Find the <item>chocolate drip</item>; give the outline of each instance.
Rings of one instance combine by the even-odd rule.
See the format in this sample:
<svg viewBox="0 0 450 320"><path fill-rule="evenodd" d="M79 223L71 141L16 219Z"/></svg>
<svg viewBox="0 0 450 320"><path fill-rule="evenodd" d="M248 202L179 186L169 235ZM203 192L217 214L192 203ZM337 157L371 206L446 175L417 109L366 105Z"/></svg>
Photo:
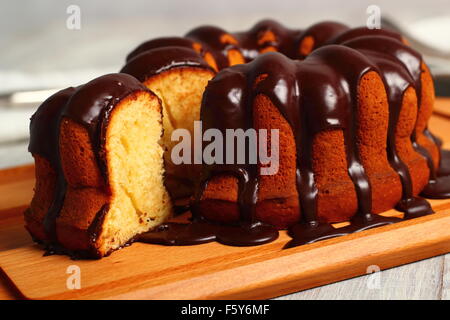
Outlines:
<svg viewBox="0 0 450 320"><path fill-rule="evenodd" d="M342 45L348 46L359 50L374 63L376 64L386 89L389 106L389 119L387 149L388 159L392 167L399 175L402 185L402 199L396 208L401 211L405 212L407 217L425 215L433 212L429 203L423 199L415 197L413 193L412 181L408 167L401 159L397 152L395 143L397 126L402 106L403 97L405 92L410 86L416 89L416 92L420 91L421 85L421 68L422 60L420 55L396 39L383 36L364 36L359 38L345 42Z"/></svg>
<svg viewBox="0 0 450 320"><path fill-rule="evenodd" d="M61 117L60 116L62 110L71 96L75 92L75 88L70 87L56 93L42 103L35 113L31 118L30 127L30 141L28 149L33 155L38 155L49 161L50 165L55 172L56 176L55 194L53 196L53 201L44 218L43 225L49 241L56 241L55 221L62 207L66 189L66 184L61 166L59 152L59 129Z"/></svg>
<svg viewBox="0 0 450 320"><path fill-rule="evenodd" d="M328 73L330 78L334 78L332 83L324 82L328 85L324 88L332 87L335 101L330 101L330 92L318 92L323 98L318 102L322 104L322 100L327 111L330 109L337 113L337 118L339 125L344 130L344 141L346 148L346 155L349 175L354 183L358 202L358 214L365 216L371 215L372 211L372 195L370 183L360 159L357 141L357 125L358 119L354 116L358 114L357 105L357 90L360 80L364 74L375 69L372 63L363 55L356 51L340 46L331 45L325 48L319 49L309 56L321 55L321 62L329 67ZM313 80L305 74L304 79L305 83L309 78L308 84L314 90L318 90L314 87L321 87L319 82L314 77ZM326 130L327 128L319 128L317 132ZM311 105L310 108L317 108L317 106ZM314 68L318 68L316 63Z"/></svg>
<svg viewBox="0 0 450 320"><path fill-rule="evenodd" d="M218 109L202 107L200 116L204 124L204 130L213 129L219 129L224 137L227 129L241 130L246 130L253 127L253 118L252 111L248 106L247 101L252 98L246 88L252 84L246 80L244 73L239 69L246 69L245 65L241 65L234 68L226 69L214 79L210 81L208 86L210 89L206 91L204 96L203 101L210 101L211 98L218 102L216 106ZM237 178L239 182L239 192L238 202L242 220L251 223L253 219L258 185L257 178L257 164L249 164L251 146L247 144L245 150L245 164L237 164L237 146L235 146L235 157L232 164L223 164L203 165L202 183L205 184L213 175L226 172L231 174ZM227 96L223 94L225 90L233 93ZM224 113L229 115L223 118ZM223 83L222 79L225 79L226 84ZM222 151L226 154L226 148ZM216 82L220 86L215 86ZM217 117L219 115L223 117Z"/></svg>
<svg viewBox="0 0 450 320"><path fill-rule="evenodd" d="M205 61L200 54L192 49L178 46L171 46L169 47L157 48L145 51L139 54L128 61L126 65L122 68L120 72L132 75L143 82L150 77L173 68L180 67L194 67L207 69L213 71L209 65Z"/></svg>
<svg viewBox="0 0 450 320"><path fill-rule="evenodd" d="M386 217L379 215L372 215L368 216L356 215L348 226L339 228L335 228L329 224L304 224L306 223L297 224L290 228L288 233L293 239L286 244L283 248L291 248L297 246L329 239L346 235L382 226L391 224L402 221L402 219L393 217Z"/></svg>

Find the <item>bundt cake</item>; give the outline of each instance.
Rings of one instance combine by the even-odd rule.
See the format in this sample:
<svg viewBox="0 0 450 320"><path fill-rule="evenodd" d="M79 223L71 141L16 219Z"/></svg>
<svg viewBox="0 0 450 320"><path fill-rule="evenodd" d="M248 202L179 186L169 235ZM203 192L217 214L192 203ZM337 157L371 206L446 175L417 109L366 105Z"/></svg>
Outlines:
<svg viewBox="0 0 450 320"><path fill-rule="evenodd" d="M163 183L163 147L160 142L163 131L160 100L136 79L126 74L109 74L93 80L75 89L69 88L57 93L45 101L33 116L30 124L31 138L29 148L35 159L36 169L36 180L35 193L29 209L25 213L26 227L34 239L47 245L49 252L67 252L79 257L101 257L126 244L134 237L166 221L171 212L170 200Z"/></svg>
<svg viewBox="0 0 450 320"><path fill-rule="evenodd" d="M34 237L47 243L58 243L65 248L101 256L133 239L146 242L183 245L214 241L232 245L256 245L277 239L279 229L289 228L292 246L395 222L401 219L383 217L376 214L394 208L405 213L404 220L432 213L432 207L420 195L430 198L450 198L449 152L440 150L441 141L429 132L427 125L433 109L434 91L431 75L421 56L409 46L399 34L382 29L352 28L336 22L322 22L303 30L290 29L270 20L263 20L246 32L229 33L217 27L203 26L188 32L185 37L168 37L146 41L130 53L120 75L106 76L108 81L95 80L77 89L67 89L46 101L32 118L30 149L36 160L36 192L26 216L27 228ZM203 132L215 128L225 135L227 129L267 129L268 137L265 153L270 153L271 129L278 130L279 152L278 171L272 175L259 174L267 163L201 163L191 157L193 164L181 164L173 162L171 153L178 141L173 141L176 128L194 134L194 120L201 120ZM164 182L173 202L190 196L192 219L190 224L162 223L169 215L171 204L163 186L162 160L157 158L163 151L156 138L162 131L159 118L139 115L147 98L151 110L162 112L165 177ZM112 80L129 74L125 90L106 95L118 102L105 105L105 93ZM138 177L133 164L117 161L127 153L134 159L138 154L149 160L140 162L139 170L148 165L147 173ZM122 106L131 100L136 110L128 119L121 119ZM348 226L336 230L330 223L350 221ZM150 136L143 140L145 128L153 128ZM104 136L115 128L124 134ZM225 143L223 154L227 159L229 149ZM132 191L136 185L143 186L143 190ZM136 123L137 128L127 124L126 120ZM141 151L134 139L145 146ZM121 201L132 202L126 209ZM129 172L119 175L120 167ZM88 121L95 118L95 125Z"/></svg>

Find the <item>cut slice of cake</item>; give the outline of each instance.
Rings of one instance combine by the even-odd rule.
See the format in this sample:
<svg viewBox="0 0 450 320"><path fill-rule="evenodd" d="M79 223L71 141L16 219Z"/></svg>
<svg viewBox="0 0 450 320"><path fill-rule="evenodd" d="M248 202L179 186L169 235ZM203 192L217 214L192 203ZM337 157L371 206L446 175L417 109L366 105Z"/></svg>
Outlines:
<svg viewBox="0 0 450 320"><path fill-rule="evenodd" d="M57 139L59 148L55 148L54 162L49 162L58 177L62 177L61 182L55 181L59 190L64 189L63 197L54 197L52 206L61 210L48 210L42 220L45 238L35 232L27 221L28 228L35 238L50 244L53 250L63 249L78 256L101 257L125 245L137 235L159 225L168 218L171 212L170 200L163 183L164 170L162 157L164 149L160 143L163 131L160 100L136 79L126 74L110 74L98 78L78 88L70 97L57 116L59 130L49 133L48 139ZM37 148L29 148L37 159L48 156ZM27 214L29 222L38 208L33 201ZM32 122L32 136L37 125L40 118L35 117ZM38 112L45 112L47 108L45 102ZM38 174L37 179L37 186L43 183ZM45 141L47 137L40 137L41 141Z"/></svg>

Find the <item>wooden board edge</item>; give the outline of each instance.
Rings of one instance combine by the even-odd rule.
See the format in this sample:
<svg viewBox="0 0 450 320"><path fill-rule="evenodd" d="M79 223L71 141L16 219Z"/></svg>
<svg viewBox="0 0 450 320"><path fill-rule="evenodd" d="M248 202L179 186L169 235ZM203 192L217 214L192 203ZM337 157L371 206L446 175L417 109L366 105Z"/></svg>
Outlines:
<svg viewBox="0 0 450 320"><path fill-rule="evenodd" d="M17 180L34 179L35 172L35 168L34 164L28 164L26 165L25 165L14 167L3 169L0 170L0 184L5 184L17 181Z"/></svg>
<svg viewBox="0 0 450 320"><path fill-rule="evenodd" d="M108 297L108 299L248 299L266 299L366 274L367 268L375 264L382 270L450 252L450 228L445 227L450 225L450 210L437 214L363 232L314 244L309 250L300 247L282 251L272 256L268 255L266 260L190 279L178 281L155 287ZM205 283L209 287L216 282L224 289L215 292L205 287ZM305 265L305 259L309 261L315 261L314 268ZM271 274L261 277L265 270L271 270ZM354 252L349 254L344 252L350 248L354 248ZM224 285L223 279L235 279ZM421 234L420 239L414 239L413 234ZM325 262L324 256L328 257Z"/></svg>
<svg viewBox="0 0 450 320"><path fill-rule="evenodd" d="M328 240L305 246L265 254L246 261L232 262L225 267L201 270L203 274L192 276L188 272L182 277L175 275L164 283L156 286L147 286L146 279L134 287L110 288L106 295L92 290L89 294L79 295L74 292L41 297L27 297L33 299L199 299L266 299L331 283L366 274L368 266L376 265L382 270L450 252L450 227L450 209L436 214L366 231L356 234Z"/></svg>
<svg viewBox="0 0 450 320"><path fill-rule="evenodd" d="M0 267L0 300L22 300L27 299L15 285L14 283Z"/></svg>

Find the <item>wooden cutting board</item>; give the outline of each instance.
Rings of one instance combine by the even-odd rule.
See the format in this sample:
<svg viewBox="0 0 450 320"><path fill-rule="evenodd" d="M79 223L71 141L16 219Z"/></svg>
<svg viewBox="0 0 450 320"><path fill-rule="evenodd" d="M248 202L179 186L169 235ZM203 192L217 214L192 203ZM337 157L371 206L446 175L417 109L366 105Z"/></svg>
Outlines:
<svg viewBox="0 0 450 320"><path fill-rule="evenodd" d="M31 198L34 181L34 169L32 165L18 168L0 171L0 277L0 299L23 297L33 299L198 299L218 298L222 299L269 298L333 282L364 274L374 266L384 269L450 252L450 200L435 200L431 201L436 214L354 234L285 250L281 249L290 238L283 231L277 241L258 247L230 247L215 243L186 247L169 247L136 243L101 260L72 260L65 256L53 256L43 257L43 250L33 243L23 227L22 213ZM438 99L436 109L440 111L431 118L430 129L444 140L446 148L450 148L450 111L450 100ZM81 289L68 289L68 270L71 266L79 269ZM383 215L395 216L400 214L392 209Z"/></svg>

